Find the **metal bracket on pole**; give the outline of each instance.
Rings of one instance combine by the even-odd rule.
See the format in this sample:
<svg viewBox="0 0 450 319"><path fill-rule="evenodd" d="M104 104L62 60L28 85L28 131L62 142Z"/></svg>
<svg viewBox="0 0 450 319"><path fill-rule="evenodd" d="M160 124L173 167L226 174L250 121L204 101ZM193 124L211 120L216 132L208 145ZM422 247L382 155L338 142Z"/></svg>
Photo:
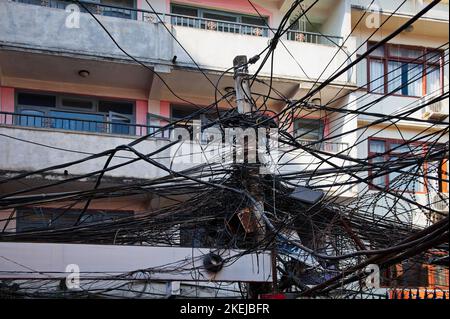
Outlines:
<svg viewBox="0 0 450 319"><path fill-rule="evenodd" d="M234 71L235 88L236 94L236 100L238 111L240 114L249 113L252 111L251 95L248 83L248 76L247 57L244 55L240 55L235 57L233 61Z"/></svg>

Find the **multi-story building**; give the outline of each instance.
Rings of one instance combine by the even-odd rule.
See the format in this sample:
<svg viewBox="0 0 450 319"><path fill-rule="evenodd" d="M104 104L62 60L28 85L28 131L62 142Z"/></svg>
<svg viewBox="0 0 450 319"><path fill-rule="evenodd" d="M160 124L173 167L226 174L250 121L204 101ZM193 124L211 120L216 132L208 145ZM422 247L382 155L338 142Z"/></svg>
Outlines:
<svg viewBox="0 0 450 319"><path fill-rule="evenodd" d="M75 8L71 0L1 0L0 5L0 173L5 178L78 159L127 143L159 129L169 122L194 113L197 109L185 101L204 106L211 104L216 96L234 89L233 72L223 73L233 67L233 60L237 55L255 56L267 47L274 31L292 4L293 0L252 0L253 6L247 0L106 0L82 1ZM407 29L352 68L342 73L311 99L313 103L330 106L326 110L301 112L289 123L292 134L304 134L307 142L337 135L318 146L324 150L357 158L383 153L397 144L439 129L420 122L401 120L392 125L385 122L362 129L377 119L368 113L398 114L448 90L448 0L442 2ZM267 83L254 83L252 93L266 94L271 79L273 89L285 99L298 100L407 21L431 1L408 0L398 11L399 1L345 0L320 0L284 34L275 52L273 63L266 63L258 75ZM89 209L105 211L102 218L113 218L118 214L136 215L164 206L166 201L155 194L94 200ZM13 232L43 226L60 210L60 203L0 211L2 231ZM137 162L106 173L102 186L126 185L165 175L166 171ZM63 168L28 176L26 186L31 187L67 179L102 169L105 157ZM431 189L426 176L410 187L408 196L424 205L431 205L448 214L448 184L442 179ZM295 170L333 167L300 150L285 160L295 160ZM412 118L448 118L448 101L440 101L410 114ZM136 147L143 153L149 153L169 143L169 131L162 130ZM94 188L95 177L87 176L83 179L46 189L47 193ZM346 201L371 192L361 183L339 194L340 200ZM426 225L430 219L415 207L402 221ZM13 193L25 186L19 181L0 185L0 194ZM280 111L286 106L282 98L267 101L268 111ZM430 176L448 176L448 162L443 161ZM67 225L77 218L81 205L72 207L74 213L54 226ZM373 182L380 186L389 185L396 176L390 174ZM290 21L294 21L313 1L308 0L292 14ZM170 167L172 159L168 150L160 153L160 162ZM336 109L364 110L366 114L332 112ZM121 153L110 165L117 165L129 159ZM384 161L402 155L394 152L374 160ZM332 159L334 165L341 167L350 163L337 157ZM376 214L384 215L383 206L373 199ZM226 111L231 106L222 100L218 107ZM436 142L448 143L448 132ZM17 217L10 224L5 221L11 214ZM187 168L189 164L176 164L175 169ZM257 63L250 66L249 73L257 71ZM93 18L87 10L95 14L100 23Z"/></svg>

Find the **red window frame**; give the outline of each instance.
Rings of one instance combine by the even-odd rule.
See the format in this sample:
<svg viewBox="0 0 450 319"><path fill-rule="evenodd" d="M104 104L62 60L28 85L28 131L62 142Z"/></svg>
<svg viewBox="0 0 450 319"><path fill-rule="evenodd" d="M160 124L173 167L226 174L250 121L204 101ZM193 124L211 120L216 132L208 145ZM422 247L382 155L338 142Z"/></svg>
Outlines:
<svg viewBox="0 0 450 319"><path fill-rule="evenodd" d="M383 56L377 55L373 53L366 58L367 64L367 91L373 94L380 94L382 95L389 94L388 87L388 61L422 64L422 96L405 95L398 93L393 93L392 96L411 97L419 98L426 95L427 87L427 67L439 67L440 73L440 85L441 93L444 94L444 52L441 50L417 46L413 46L394 44L386 44L383 46L384 52ZM382 61L384 74L383 79L384 84L383 93L372 91L371 84L371 79L370 64L371 60L375 60ZM390 52L392 48L399 48L421 51L421 58L409 58L392 55ZM439 62L427 62L426 57L429 52L440 52ZM372 42L368 42L369 46L377 43Z"/></svg>

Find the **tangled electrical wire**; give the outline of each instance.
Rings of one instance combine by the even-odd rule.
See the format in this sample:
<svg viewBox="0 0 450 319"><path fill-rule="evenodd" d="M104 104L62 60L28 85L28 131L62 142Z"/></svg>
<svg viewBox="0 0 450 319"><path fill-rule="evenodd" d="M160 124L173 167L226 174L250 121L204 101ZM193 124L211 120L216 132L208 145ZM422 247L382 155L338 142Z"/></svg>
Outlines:
<svg viewBox="0 0 450 319"><path fill-rule="evenodd" d="M233 67L222 73L217 83L213 83L197 64L193 61L214 88L215 100L209 105L180 120L174 121L128 144L94 154L85 154L80 159L1 179L0 186L23 182L31 178L104 158L104 166L92 172L0 194L0 210L11 210L11 215L1 221L0 241L162 246L209 247L219 250L237 249L243 253L225 259L225 266L246 254L276 251L276 270L280 277L276 289L304 297L321 296L347 298L361 292L362 288L358 283L368 275L363 271L368 264L378 264L383 271L405 261L427 264L431 253L448 254L448 215L433 208L440 203L448 203L440 188L448 179L437 172L448 157L448 121L418 119L412 115L432 104L448 98L448 86L387 115L373 111L376 105L423 76L418 75L399 85L396 69L391 70L389 82L397 86L387 94L372 99L368 90L349 102L345 98L361 89L378 83L376 78L358 88L342 88L324 105L313 104L310 100L342 75L351 70L372 52L395 37L440 2L434 1L392 33L355 58L356 52L346 53L347 60L325 80L320 78L331 65L330 61L310 90L299 100L291 100L273 87L274 55L284 34L319 1L314 2L306 9L301 6L302 1L294 1L282 19L268 46L246 63L257 65L256 71L247 77L251 93L245 95L253 110L243 115L234 107L226 111L219 111L219 102L231 103L235 92L221 93L218 88L220 81ZM186 169L176 170L173 165L174 157L168 153L170 148L182 147L183 141L173 139L160 148L146 154L137 149L136 145L162 133L183 126L202 114L209 120L200 128L233 128L278 129L280 155L274 173L255 174L259 164L224 162L223 155L207 156L210 144L197 137L199 155L206 158L205 162ZM152 272L192 273L192 264L180 262L155 269L142 269L114 276L99 274L85 281L79 291L67 291L58 280L22 279L0 281L0 295L14 298L43 297L128 297L164 297L165 292L148 287ZM144 210L138 214L125 214L108 217L102 209L92 208L93 203L106 199L128 199L141 196L162 199L166 204ZM376 139L376 135L388 129L402 135L399 121L410 121L424 126L413 138L402 139L391 148L381 147L364 155L356 154L357 147ZM165 172L164 176L130 183L105 184L106 173L140 162ZM301 119L318 113L327 118L330 131L319 140L307 141L303 139L311 130L294 135L291 128L295 119ZM49 208L52 213L49 222L43 227L11 232L20 216L36 216ZM237 286L218 286L217 290L240 294L244 297L268 290L265 285L249 285L246 292L242 291L242 282ZM55 192L59 186L88 180L94 186L89 189ZM431 63L444 59L448 64L448 41L434 51L446 50L444 54L416 57ZM312 204L294 195L300 188L323 196ZM362 114L374 120L347 130L341 128ZM131 56L119 46L98 19L85 7L127 57L158 75L155 71ZM259 75L266 63L270 63L270 80L263 80ZM424 191L441 196L428 196L426 203L419 201L414 194ZM251 92L255 82L268 88L267 94ZM285 105L279 112L269 109L268 101L276 101ZM354 145L336 142L350 136L356 136ZM233 157L233 152L247 152L237 147L224 155ZM161 78L174 96L190 104L197 105L179 97ZM423 216L425 221L416 223L418 216ZM338 48L342 52L347 38ZM193 156L180 152L176 156ZM119 156L123 161L113 162Z"/></svg>

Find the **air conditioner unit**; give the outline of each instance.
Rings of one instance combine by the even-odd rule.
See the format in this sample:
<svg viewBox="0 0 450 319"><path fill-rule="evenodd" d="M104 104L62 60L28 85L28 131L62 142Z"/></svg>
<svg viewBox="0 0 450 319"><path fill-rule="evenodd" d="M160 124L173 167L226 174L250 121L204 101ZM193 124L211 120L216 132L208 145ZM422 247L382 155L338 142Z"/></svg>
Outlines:
<svg viewBox="0 0 450 319"><path fill-rule="evenodd" d="M448 99L445 99L428 105L424 108L423 115L423 119L428 120L442 121L446 119L449 115L449 108Z"/></svg>

